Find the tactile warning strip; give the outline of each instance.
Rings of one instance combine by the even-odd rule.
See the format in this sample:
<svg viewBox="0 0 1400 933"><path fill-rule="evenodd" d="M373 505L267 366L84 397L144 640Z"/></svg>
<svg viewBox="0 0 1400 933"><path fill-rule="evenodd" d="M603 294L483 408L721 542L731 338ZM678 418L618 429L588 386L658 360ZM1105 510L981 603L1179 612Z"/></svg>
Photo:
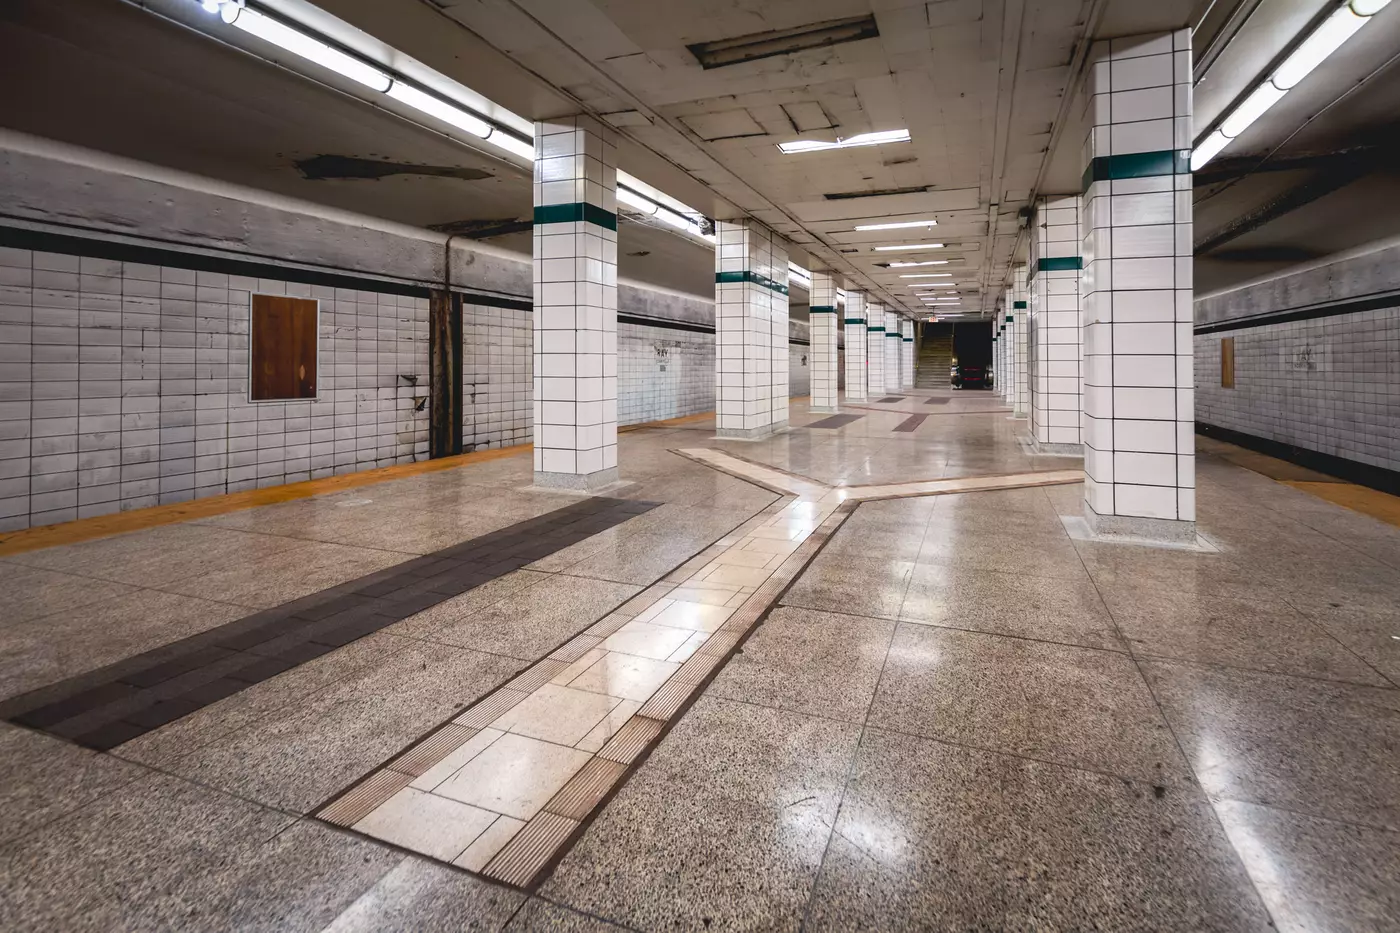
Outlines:
<svg viewBox="0 0 1400 933"><path fill-rule="evenodd" d="M855 506L827 490L820 495L786 499L770 507L632 599L332 801L317 813L321 817L432 857L443 858L427 833L444 819L474 828L461 835L462 852L447 860L500 882L532 887L567 848L569 842L707 684ZM414 772L411 784L387 773ZM446 733L455 726L470 731Z"/></svg>
<svg viewBox="0 0 1400 933"><path fill-rule="evenodd" d="M99 750L109 749L502 576L656 507L659 503L601 497L584 500L268 610L264 610L177 642L0 703L0 718ZM559 671L535 669L523 676L518 687L522 697Z"/></svg>

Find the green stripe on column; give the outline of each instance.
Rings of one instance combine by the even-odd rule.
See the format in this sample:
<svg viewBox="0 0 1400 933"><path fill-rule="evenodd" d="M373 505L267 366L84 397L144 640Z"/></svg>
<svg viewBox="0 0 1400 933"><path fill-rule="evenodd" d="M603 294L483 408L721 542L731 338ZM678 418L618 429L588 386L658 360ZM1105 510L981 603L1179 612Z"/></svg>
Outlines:
<svg viewBox="0 0 1400 933"><path fill-rule="evenodd" d="M1083 266L1082 257L1075 256L1071 257L1047 257L1038 259L1038 271L1061 271L1080 270Z"/></svg>
<svg viewBox="0 0 1400 933"><path fill-rule="evenodd" d="M809 306L809 313L836 313L837 309L835 307L827 306Z"/></svg>
<svg viewBox="0 0 1400 933"><path fill-rule="evenodd" d="M844 324L865 324L867 320L856 318L848 318L850 317L842 319Z"/></svg>
<svg viewBox="0 0 1400 933"><path fill-rule="evenodd" d="M602 208L588 203L576 202L572 203L551 205L537 205L534 209L533 219L535 224L586 222L613 231L617 230L617 215Z"/></svg>
<svg viewBox="0 0 1400 933"><path fill-rule="evenodd" d="M1082 175L1082 188L1086 191L1091 183L1102 181L1190 173L1189 150L1166 150L1099 157L1093 158Z"/></svg>
<svg viewBox="0 0 1400 933"><path fill-rule="evenodd" d="M1014 316L1009 314L1005 318L1005 323L1014 323Z"/></svg>
<svg viewBox="0 0 1400 933"><path fill-rule="evenodd" d="M764 276L746 270L741 272L717 272L715 278L716 283L734 283L749 282L785 295L789 294L788 287Z"/></svg>
<svg viewBox="0 0 1400 933"><path fill-rule="evenodd" d="M866 329L871 332L882 332L886 329L882 326L870 326Z"/></svg>
<svg viewBox="0 0 1400 933"><path fill-rule="evenodd" d="M1013 310L1022 310L1027 308L1027 301L1013 301Z"/></svg>

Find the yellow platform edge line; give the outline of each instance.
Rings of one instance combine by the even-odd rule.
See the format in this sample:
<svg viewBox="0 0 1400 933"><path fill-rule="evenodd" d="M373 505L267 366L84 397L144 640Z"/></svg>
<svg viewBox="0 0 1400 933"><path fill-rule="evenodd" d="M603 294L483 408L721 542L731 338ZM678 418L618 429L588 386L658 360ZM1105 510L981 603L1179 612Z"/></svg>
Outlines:
<svg viewBox="0 0 1400 933"><path fill-rule="evenodd" d="M530 443L390 466L293 483L206 497L185 502L153 506L52 525L40 526L0 535L0 557L61 545L69 544L267 505L283 503L408 477L432 473L524 454L533 448Z"/></svg>
<svg viewBox="0 0 1400 933"><path fill-rule="evenodd" d="M1342 482L1320 482L1286 481L1282 484L1400 528L1400 498L1368 487Z"/></svg>
<svg viewBox="0 0 1400 933"><path fill-rule="evenodd" d="M321 495L520 455L532 450L532 444L523 444L361 471L306 481L207 497L184 502L123 511L96 517L0 534L0 557L56 546L77 543L134 531ZM675 418L626 426L619 429L621 433L640 428L678 426L713 418L714 411Z"/></svg>

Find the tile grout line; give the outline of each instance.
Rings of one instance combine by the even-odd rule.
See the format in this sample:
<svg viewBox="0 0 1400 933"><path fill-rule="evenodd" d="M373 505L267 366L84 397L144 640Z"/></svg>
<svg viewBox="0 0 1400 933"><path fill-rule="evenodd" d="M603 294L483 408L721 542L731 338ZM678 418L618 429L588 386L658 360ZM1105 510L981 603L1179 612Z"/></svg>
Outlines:
<svg viewBox="0 0 1400 933"><path fill-rule="evenodd" d="M1260 908L1277 930L1278 920L1270 909L1258 883L1250 872L1246 861L1225 826L1215 802L1201 784L1200 776L1177 731L1164 709L1161 700L1142 666L1142 662L1129 651L1129 656L1163 723L1172 737L1175 746L1188 768L1195 787L1206 801L1216 825L1235 856L1238 867L1250 884ZM1109 605L1083 557L1076 547L1075 552L1116 632L1125 645L1129 644L1115 615Z"/></svg>
<svg viewBox="0 0 1400 933"><path fill-rule="evenodd" d="M559 799L584 777L595 761L618 762L598 790L579 800L587 808L567 819L552 815L557 804L551 799L477 872L528 890L536 886L623 785L722 668L757 623L798 576L854 506L844 505L802 521L816 524L782 561L767 572L767 579L742 604L726 613L728 619L710 634L695 652L652 692L622 728L566 780L564 787L554 796ZM314 812L348 826L374 810L407 783L395 777L379 782L368 805L357 805L342 817L335 808L342 798L351 797L393 767L393 760ZM625 625L635 623L680 583L695 581L695 573L729 565L712 562L691 571L690 580L681 580L673 570L663 590L653 593L661 583L633 597L619 609L632 605L637 612L601 629L617 610L576 637L588 637L595 630L604 637ZM723 538L727 551L743 547L750 536L744 532L765 527L802 500L790 499L777 501ZM524 693L506 698L500 712L490 707L485 716L472 717L472 712L490 699L485 697L453 719L479 728L489 725L528 696ZM636 748L612 759L608 749L621 740L635 724L644 731ZM710 547L686 562L687 566L709 558ZM511 684L532 675L529 667ZM718 643L718 652L705 648ZM558 825L560 832L544 827Z"/></svg>

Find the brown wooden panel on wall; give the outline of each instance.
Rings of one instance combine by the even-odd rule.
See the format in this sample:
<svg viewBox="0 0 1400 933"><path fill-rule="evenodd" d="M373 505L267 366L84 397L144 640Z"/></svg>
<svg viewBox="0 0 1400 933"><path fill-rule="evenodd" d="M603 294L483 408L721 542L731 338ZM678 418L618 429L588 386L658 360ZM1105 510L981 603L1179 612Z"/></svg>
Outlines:
<svg viewBox="0 0 1400 933"><path fill-rule="evenodd" d="M1228 337L1220 339L1221 378L1221 387L1228 388L1235 388L1235 353L1234 338Z"/></svg>
<svg viewBox="0 0 1400 933"><path fill-rule="evenodd" d="M255 401L316 398L317 373L317 304L315 300L256 294L252 298L250 336L250 398Z"/></svg>

